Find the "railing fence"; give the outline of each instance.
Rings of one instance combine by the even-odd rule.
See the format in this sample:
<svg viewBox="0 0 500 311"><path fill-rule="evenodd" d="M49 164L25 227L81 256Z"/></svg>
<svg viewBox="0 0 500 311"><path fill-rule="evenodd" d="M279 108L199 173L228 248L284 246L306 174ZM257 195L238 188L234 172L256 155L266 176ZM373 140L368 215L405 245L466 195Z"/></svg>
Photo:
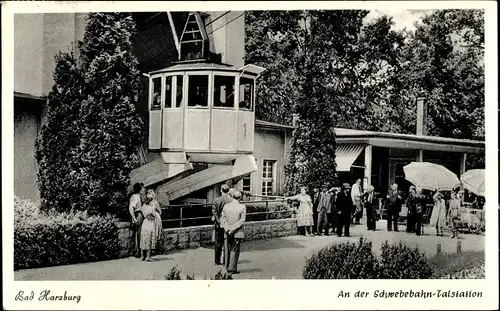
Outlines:
<svg viewBox="0 0 500 311"><path fill-rule="evenodd" d="M163 228L173 228L208 225L212 223L212 210L215 206L215 204L202 204L199 203L195 204L165 205L161 207L162 215ZM247 206L247 221L270 220L268 219L290 218L292 213L290 207L286 200L281 199L279 200L243 201L241 203Z"/></svg>

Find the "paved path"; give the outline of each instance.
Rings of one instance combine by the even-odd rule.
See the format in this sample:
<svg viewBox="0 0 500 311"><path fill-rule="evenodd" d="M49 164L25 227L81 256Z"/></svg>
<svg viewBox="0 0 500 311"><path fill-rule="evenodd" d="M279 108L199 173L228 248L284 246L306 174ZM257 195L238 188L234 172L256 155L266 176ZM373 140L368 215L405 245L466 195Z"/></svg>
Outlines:
<svg viewBox="0 0 500 311"><path fill-rule="evenodd" d="M242 250L239 263L240 274L234 276L235 279L300 279L305 260L315 251L333 242L349 241L356 242L362 236L373 242L373 251L378 254L382 243L387 240L391 243L396 243L402 240L409 246L416 246L430 256L436 253L437 243L441 243L443 252L456 252L456 240L448 237L435 237L433 228L425 228L425 235L420 237L402 232L388 232L384 229L374 232L368 231L361 225L351 227L351 238L340 238L336 236L325 236L315 237L293 236L268 240L249 241L242 244ZM165 255L156 256L154 262L143 262L133 257L107 261L34 269L23 270L15 272L15 280L159 280L163 280L172 267L177 266L183 276L187 274L194 275L196 279L209 278L217 273L221 268L213 264L213 249L200 247L195 249L173 251ZM484 251L485 243L484 236L476 235L461 235L462 251ZM385 228L385 221L378 221L377 228Z"/></svg>

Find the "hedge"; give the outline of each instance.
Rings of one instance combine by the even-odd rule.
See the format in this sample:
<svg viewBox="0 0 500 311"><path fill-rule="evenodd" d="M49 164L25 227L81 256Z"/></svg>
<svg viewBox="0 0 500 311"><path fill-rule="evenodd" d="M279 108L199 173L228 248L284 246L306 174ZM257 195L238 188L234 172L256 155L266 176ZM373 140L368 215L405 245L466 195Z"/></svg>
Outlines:
<svg viewBox="0 0 500 311"><path fill-rule="evenodd" d="M390 245L385 241L381 248L381 258L379 268L379 278L384 279L427 279L431 277L433 273L433 271L427 258L424 253L419 252L417 248L413 249L400 242L398 244Z"/></svg>
<svg viewBox="0 0 500 311"><path fill-rule="evenodd" d="M370 279L377 278L378 274L378 262L372 251L372 246L371 242L366 242L361 238L358 244L352 243L335 243L320 250L307 260L304 268L303 275L304 279Z"/></svg>
<svg viewBox="0 0 500 311"><path fill-rule="evenodd" d="M37 205L27 200L16 197L14 204L15 213L14 220L14 269L34 268L104 260L118 258L119 252L118 229L116 225L117 219L111 215L101 216L90 216L85 212L76 212L60 213L52 211L42 212Z"/></svg>
<svg viewBox="0 0 500 311"><path fill-rule="evenodd" d="M312 255L306 262L303 272L303 278L308 279L417 279L427 279L431 278L433 271L425 255L417 249L412 249L400 243L395 245L389 245L386 241L382 246L382 252L380 258L376 257L372 251L372 244L361 237L358 244L349 242L345 243L335 243L320 250Z"/></svg>

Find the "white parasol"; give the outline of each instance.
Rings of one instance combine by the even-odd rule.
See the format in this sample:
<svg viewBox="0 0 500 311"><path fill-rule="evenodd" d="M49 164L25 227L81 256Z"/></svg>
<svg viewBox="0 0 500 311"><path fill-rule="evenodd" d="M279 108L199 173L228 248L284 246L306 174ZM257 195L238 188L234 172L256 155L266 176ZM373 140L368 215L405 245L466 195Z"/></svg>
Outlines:
<svg viewBox="0 0 500 311"><path fill-rule="evenodd" d="M485 196L485 169L474 169L466 172L462 175L460 179L464 186L464 188L472 192L477 195L481 196Z"/></svg>
<svg viewBox="0 0 500 311"><path fill-rule="evenodd" d="M460 186L460 181L457 176L457 175L441 165L427 162L412 162L404 167L405 178L417 187L427 190L436 191L450 191Z"/></svg>

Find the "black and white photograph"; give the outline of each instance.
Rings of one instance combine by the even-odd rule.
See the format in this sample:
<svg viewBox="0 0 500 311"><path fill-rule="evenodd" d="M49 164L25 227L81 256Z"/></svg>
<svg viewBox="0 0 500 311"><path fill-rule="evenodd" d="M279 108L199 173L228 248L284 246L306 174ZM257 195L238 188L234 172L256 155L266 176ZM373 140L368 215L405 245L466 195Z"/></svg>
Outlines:
<svg viewBox="0 0 500 311"><path fill-rule="evenodd" d="M275 9L262 9L254 1L233 10L231 5L210 7L209 1L193 3L149 2L116 2L101 10L81 4L65 5L63 10L44 10L41 1L28 12L9 11L13 23L10 58L13 72L3 73L2 115L13 124L8 136L2 124L2 154L10 148L12 162L2 161L2 167L13 175L3 178L4 209L3 234L8 230L9 242L2 250L15 286L8 291L11 308L31 308L28 301L45 302L41 308L77 306L94 298L66 287L77 281L160 281L148 285L190 288L183 280L202 281L230 288L245 280L338 280L400 280L385 289L372 282L368 297L384 308L381 299L402 296L421 300L412 308L425 308L426 298L438 300L442 308L458 308L468 300L491 304L499 279L490 273L498 268L498 194L498 159L489 135L499 135L486 107L498 109L497 96L485 96L494 78L485 74L494 51L486 49L487 3L469 7L410 5L359 5L351 7L288 7L288 2L274 2ZM355 287L345 291L338 284L323 297L331 302L321 308L337 308L336 299L359 297ZM30 281L61 282L58 290L31 290ZM455 282L431 288L407 280L450 280ZM300 292L302 284L288 301L321 299ZM131 293L121 292L123 307L138 309L122 299ZM91 283L92 291L99 291L100 282ZM154 301L162 301L161 292L156 291ZM165 301L159 308L173 308Z"/></svg>

